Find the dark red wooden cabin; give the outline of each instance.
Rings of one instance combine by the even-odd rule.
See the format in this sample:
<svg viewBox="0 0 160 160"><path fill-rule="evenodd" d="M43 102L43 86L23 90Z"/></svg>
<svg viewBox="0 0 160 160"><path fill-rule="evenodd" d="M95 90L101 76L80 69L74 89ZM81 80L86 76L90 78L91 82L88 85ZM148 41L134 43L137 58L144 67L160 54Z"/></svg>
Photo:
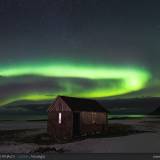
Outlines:
<svg viewBox="0 0 160 160"><path fill-rule="evenodd" d="M48 125L47 129L50 136L56 140L71 139L74 137L79 136L102 132L107 130L108 124L108 111L101 106L96 100L86 99L71 97L62 96L58 96L54 102L48 109Z"/></svg>

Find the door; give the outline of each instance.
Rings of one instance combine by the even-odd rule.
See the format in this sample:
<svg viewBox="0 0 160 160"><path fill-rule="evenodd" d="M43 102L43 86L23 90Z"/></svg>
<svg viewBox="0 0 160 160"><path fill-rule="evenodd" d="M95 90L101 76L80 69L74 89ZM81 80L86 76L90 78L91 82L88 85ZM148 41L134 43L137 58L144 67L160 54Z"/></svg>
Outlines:
<svg viewBox="0 0 160 160"><path fill-rule="evenodd" d="M80 134L80 113L76 113L78 112L74 113L73 114L73 136L79 136Z"/></svg>

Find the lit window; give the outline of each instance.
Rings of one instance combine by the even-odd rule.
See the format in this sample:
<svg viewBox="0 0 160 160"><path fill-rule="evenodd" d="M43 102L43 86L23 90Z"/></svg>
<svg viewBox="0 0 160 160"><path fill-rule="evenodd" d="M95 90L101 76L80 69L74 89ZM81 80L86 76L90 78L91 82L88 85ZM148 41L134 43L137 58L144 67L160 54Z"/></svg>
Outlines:
<svg viewBox="0 0 160 160"><path fill-rule="evenodd" d="M62 122L62 115L63 114L59 113L58 120L59 124L63 123Z"/></svg>

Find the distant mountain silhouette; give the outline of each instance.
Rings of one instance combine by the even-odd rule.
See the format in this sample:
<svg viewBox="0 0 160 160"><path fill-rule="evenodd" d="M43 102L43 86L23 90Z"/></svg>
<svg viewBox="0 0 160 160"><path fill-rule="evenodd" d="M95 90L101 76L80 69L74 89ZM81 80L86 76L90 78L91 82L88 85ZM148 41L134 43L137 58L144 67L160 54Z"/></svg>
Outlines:
<svg viewBox="0 0 160 160"><path fill-rule="evenodd" d="M157 115L160 111L160 107L159 109L157 109L160 105L160 98L156 98L152 97L154 98L139 98L121 99L102 100L99 100L100 103L106 108L110 111L110 114L134 114L144 114L157 113ZM53 104L53 101L38 101L40 102L34 101L16 101L18 102L11 103L7 105L0 107L0 115L5 115L3 114L9 115L14 114L18 115L21 114L31 115L29 114L42 115L47 115L47 109L52 102Z"/></svg>
<svg viewBox="0 0 160 160"><path fill-rule="evenodd" d="M159 105L160 107L160 98L158 97L150 97L148 98L138 98L122 99L118 99L106 100L102 100L101 102L103 105L104 106L110 110L111 114L149 114L153 112Z"/></svg>
<svg viewBox="0 0 160 160"><path fill-rule="evenodd" d="M49 105L49 103L38 103L36 104L15 104L11 105L11 104L7 106L0 107L0 114L8 114L6 115L13 114L18 114L16 115L21 114L44 114L42 115L47 114L47 109Z"/></svg>

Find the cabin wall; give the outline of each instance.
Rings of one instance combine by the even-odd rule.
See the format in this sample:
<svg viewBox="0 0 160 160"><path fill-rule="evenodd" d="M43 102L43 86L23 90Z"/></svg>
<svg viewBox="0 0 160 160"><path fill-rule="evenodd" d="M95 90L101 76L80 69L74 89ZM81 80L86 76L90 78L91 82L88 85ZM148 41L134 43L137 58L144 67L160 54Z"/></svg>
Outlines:
<svg viewBox="0 0 160 160"><path fill-rule="evenodd" d="M56 140L59 140L68 139L72 138L73 120L73 115L71 110L63 100L59 97L58 97L55 102L55 103L50 106L48 112L48 122L47 126L48 134L53 138ZM61 113L61 123L59 123L59 113Z"/></svg>
<svg viewBox="0 0 160 160"><path fill-rule="evenodd" d="M58 140L71 139L72 137L73 121L73 116L72 112L66 111L61 112L55 111L53 112L49 112L48 115L48 123L47 127L48 133L53 139ZM59 124L59 113L61 113L61 124Z"/></svg>
<svg viewBox="0 0 160 160"><path fill-rule="evenodd" d="M81 117L80 131L81 129L81 135L96 133L99 133L104 131L107 130L108 126L107 115L107 113L103 112L81 112L80 119Z"/></svg>

